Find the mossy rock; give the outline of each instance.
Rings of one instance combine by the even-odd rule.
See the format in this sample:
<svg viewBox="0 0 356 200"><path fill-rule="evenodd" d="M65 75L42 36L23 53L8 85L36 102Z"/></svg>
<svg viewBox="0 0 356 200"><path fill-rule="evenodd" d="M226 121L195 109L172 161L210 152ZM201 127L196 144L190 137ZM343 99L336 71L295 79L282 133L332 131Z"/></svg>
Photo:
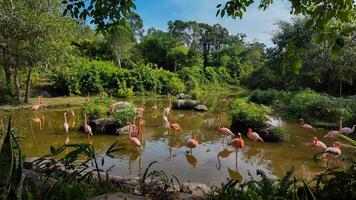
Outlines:
<svg viewBox="0 0 356 200"><path fill-rule="evenodd" d="M119 121L109 118L100 118L102 119L91 120L89 123L89 125L92 129L94 135L118 135L117 130L125 126L125 124L119 122ZM81 131L84 131L84 129L82 125L80 128Z"/></svg>
<svg viewBox="0 0 356 200"><path fill-rule="evenodd" d="M240 132L242 135L247 136L248 128L252 128L254 130L253 131L257 132L264 141L269 142L280 142L283 140L284 130L280 130L283 128L279 127L276 127L268 125L261 126L259 127L255 127L251 126L251 123L246 120L240 119L233 119L232 122L231 127L230 127L233 132L236 133Z"/></svg>

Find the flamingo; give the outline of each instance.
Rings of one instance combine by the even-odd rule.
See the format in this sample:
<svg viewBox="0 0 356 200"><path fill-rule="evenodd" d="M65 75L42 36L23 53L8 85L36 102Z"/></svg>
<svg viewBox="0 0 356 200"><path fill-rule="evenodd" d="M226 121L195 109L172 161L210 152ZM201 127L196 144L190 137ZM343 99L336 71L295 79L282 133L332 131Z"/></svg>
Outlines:
<svg viewBox="0 0 356 200"><path fill-rule="evenodd" d="M196 137L193 135L191 139L188 140L186 145L187 145L189 149L190 147L190 153L192 153L192 149L197 147L199 143Z"/></svg>
<svg viewBox="0 0 356 200"><path fill-rule="evenodd" d="M312 146L317 148L321 150L326 150L327 148L327 147L324 143L319 140L318 139L318 138L314 136L312 141L311 144Z"/></svg>
<svg viewBox="0 0 356 200"><path fill-rule="evenodd" d="M145 110L145 105L142 105L138 110L138 116L143 117Z"/></svg>
<svg viewBox="0 0 356 200"><path fill-rule="evenodd" d="M340 133L339 131L333 130L334 131L330 131L323 137L326 138L330 138L335 139L339 137Z"/></svg>
<svg viewBox="0 0 356 200"><path fill-rule="evenodd" d="M42 103L41 98L41 96L38 96L37 103L38 104L33 105L31 109L31 110L35 111L39 110L41 106L41 101Z"/></svg>
<svg viewBox="0 0 356 200"><path fill-rule="evenodd" d="M235 136L235 134L229 129L225 127L221 127L222 119L223 114L222 114L218 116L220 120L218 130L220 133L226 137L227 136Z"/></svg>
<svg viewBox="0 0 356 200"><path fill-rule="evenodd" d="M221 100L222 103L227 104L231 101L229 99L225 99L225 98Z"/></svg>
<svg viewBox="0 0 356 200"><path fill-rule="evenodd" d="M304 123L304 120L302 119L298 120L300 121L300 127L303 128L308 131L314 131L315 132L316 131L315 128L314 129L311 125Z"/></svg>
<svg viewBox="0 0 356 200"><path fill-rule="evenodd" d="M259 141L263 142L263 140L259 135L258 133L254 132L253 132L251 128L248 128L248 131L247 136L252 140L256 142Z"/></svg>
<svg viewBox="0 0 356 200"><path fill-rule="evenodd" d="M340 142L334 142L332 147L330 147L326 148L324 152L326 153L323 154L323 158L327 159L330 158L334 158L340 155L341 155L341 146L342 146Z"/></svg>
<svg viewBox="0 0 356 200"><path fill-rule="evenodd" d="M75 117L75 111L74 113L73 109L71 109L71 113L72 117Z"/></svg>
<svg viewBox="0 0 356 200"><path fill-rule="evenodd" d="M67 113L65 111L64 114L64 128L66 133L70 132L69 131L69 125L67 121L67 115L66 117Z"/></svg>
<svg viewBox="0 0 356 200"><path fill-rule="evenodd" d="M142 148L142 146L140 142L136 137L132 137L131 134L131 129L132 125L131 122L127 122L127 123L129 126L128 134L131 144L135 147Z"/></svg>
<svg viewBox="0 0 356 200"><path fill-rule="evenodd" d="M273 117L270 116L266 114L262 114L264 115L262 116L264 120L269 121L273 121Z"/></svg>
<svg viewBox="0 0 356 200"><path fill-rule="evenodd" d="M141 130L142 126L141 128L142 125L141 120L142 122L142 118L139 118L138 121L139 122L138 129L136 130L132 130L130 134L131 134L132 137L140 138L138 137L142 136L142 128ZM132 128L128 129L131 130L131 129Z"/></svg>
<svg viewBox="0 0 356 200"><path fill-rule="evenodd" d="M169 122L168 118L165 116L163 117L164 123L164 127L166 128L170 128L175 130L176 131L182 131L182 129L178 123L173 123Z"/></svg>
<svg viewBox="0 0 356 200"><path fill-rule="evenodd" d="M340 125L339 129L340 128L339 132L342 134L352 134L355 130L356 125L352 125L354 126L352 128L346 127L342 127L343 119L345 118L341 117L340 118Z"/></svg>
<svg viewBox="0 0 356 200"><path fill-rule="evenodd" d="M169 116L171 114L170 110L171 110L170 106L166 107L164 109L164 114L165 116Z"/></svg>
<svg viewBox="0 0 356 200"><path fill-rule="evenodd" d="M236 148L243 148L244 146L244 140L242 138L241 133L238 133L236 137L237 138L234 138L231 142L230 140L229 145L231 145L235 147Z"/></svg>
<svg viewBox="0 0 356 200"><path fill-rule="evenodd" d="M93 136L92 129L91 128L87 123L87 117L85 112L84 116L85 120L84 118L84 129L85 133L89 134L87 135L89 136Z"/></svg>

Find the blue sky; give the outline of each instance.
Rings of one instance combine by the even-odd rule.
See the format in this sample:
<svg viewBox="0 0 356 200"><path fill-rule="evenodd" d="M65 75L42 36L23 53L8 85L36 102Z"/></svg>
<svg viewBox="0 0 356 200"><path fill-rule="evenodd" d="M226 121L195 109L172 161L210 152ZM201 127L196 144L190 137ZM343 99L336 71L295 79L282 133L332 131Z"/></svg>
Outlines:
<svg viewBox="0 0 356 200"><path fill-rule="evenodd" d="M154 27L163 30L167 30L167 22L170 20L174 20L178 19L187 21L192 20L205 23L213 24L218 23L227 28L231 34L244 33L247 35L246 40L251 41L256 40L260 42L264 42L268 46L272 46L271 37L273 33L277 30L275 23L279 20L289 21L292 17L289 12L290 10L290 4L287 0L281 1L274 1L275 3L266 11L262 11L257 9L259 1L250 7L249 7L242 20L238 19L233 20L233 19L226 17L224 19L215 17L217 4L226 2L226 0L136 0L137 12L143 20L145 31L150 27Z"/></svg>

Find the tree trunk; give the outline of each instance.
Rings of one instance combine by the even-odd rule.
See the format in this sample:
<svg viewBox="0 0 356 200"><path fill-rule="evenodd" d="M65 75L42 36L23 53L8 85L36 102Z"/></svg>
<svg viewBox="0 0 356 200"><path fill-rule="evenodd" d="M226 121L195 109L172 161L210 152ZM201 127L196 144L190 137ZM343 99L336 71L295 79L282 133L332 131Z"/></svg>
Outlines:
<svg viewBox="0 0 356 200"><path fill-rule="evenodd" d="M341 98L342 94L342 80L340 80L339 83L339 95Z"/></svg>
<svg viewBox="0 0 356 200"><path fill-rule="evenodd" d="M6 84L9 86L11 83L11 69L8 57L6 56L3 57L4 61L4 69Z"/></svg>
<svg viewBox="0 0 356 200"><path fill-rule="evenodd" d="M29 69L27 78L26 82L25 97L25 103L29 103L29 97L31 84L32 78L31 80L32 68L31 66L30 69Z"/></svg>
<svg viewBox="0 0 356 200"><path fill-rule="evenodd" d="M15 66L14 69L14 80L16 92L16 101L18 104L21 103L20 96L21 96L20 83L19 71L17 66Z"/></svg>

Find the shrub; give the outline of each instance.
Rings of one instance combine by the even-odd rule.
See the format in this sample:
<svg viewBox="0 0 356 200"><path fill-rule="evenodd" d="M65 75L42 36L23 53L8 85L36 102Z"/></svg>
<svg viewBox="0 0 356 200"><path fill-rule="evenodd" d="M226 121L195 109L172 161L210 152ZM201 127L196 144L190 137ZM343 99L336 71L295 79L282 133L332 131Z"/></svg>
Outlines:
<svg viewBox="0 0 356 200"><path fill-rule="evenodd" d="M124 81L118 83L119 86L118 91L118 96L121 97L128 97L133 95L133 89L132 87L128 88L127 88L125 79Z"/></svg>
<svg viewBox="0 0 356 200"><path fill-rule="evenodd" d="M295 93L294 95L290 95L289 101L284 102L284 106L281 106L281 111L290 117L295 119L302 118L315 124L322 122L323 124L328 123L334 123L338 122L340 116L344 116L346 120L350 120L352 117L352 113L343 105L342 100L331 96L317 93L309 89L303 91Z"/></svg>
<svg viewBox="0 0 356 200"><path fill-rule="evenodd" d="M81 107L82 113L82 115L83 117L85 112L89 120L92 120L106 117L108 112L108 108L107 104L103 103L99 98L92 98L90 102L82 104Z"/></svg>
<svg viewBox="0 0 356 200"><path fill-rule="evenodd" d="M254 90L251 94L249 98L250 101L256 103L260 104L271 105L276 101L285 101L288 97L288 93L283 91L278 91L273 89L269 89L267 90Z"/></svg>
<svg viewBox="0 0 356 200"><path fill-rule="evenodd" d="M263 119L262 118L263 114L271 114L273 110L269 107L263 105L259 105L254 103L249 103L246 98L242 98L244 99L237 99L232 102L230 106L230 109L232 114L233 120L236 119L242 119L247 121L250 127L260 127L265 125L265 123Z"/></svg>
<svg viewBox="0 0 356 200"><path fill-rule="evenodd" d="M131 105L123 107L121 107L117 108L113 114L112 112L112 117L116 120L121 124L124 124L129 121L132 122L137 114L137 108L135 106Z"/></svg>

